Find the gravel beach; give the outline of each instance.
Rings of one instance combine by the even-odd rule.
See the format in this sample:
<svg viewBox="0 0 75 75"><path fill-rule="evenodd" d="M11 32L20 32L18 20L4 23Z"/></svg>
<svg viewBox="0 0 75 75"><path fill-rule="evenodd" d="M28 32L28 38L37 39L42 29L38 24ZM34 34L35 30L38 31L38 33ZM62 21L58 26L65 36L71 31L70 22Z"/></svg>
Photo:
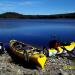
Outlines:
<svg viewBox="0 0 75 75"><path fill-rule="evenodd" d="M11 57L8 53L3 53L5 54L0 55L0 75L75 75L75 61L69 59L65 57L64 58L60 57L56 58L57 57L53 57L47 58L47 60L45 66L46 67L42 70L29 68L26 68L21 65L15 63ZM69 68L67 67L65 66L69 66Z"/></svg>

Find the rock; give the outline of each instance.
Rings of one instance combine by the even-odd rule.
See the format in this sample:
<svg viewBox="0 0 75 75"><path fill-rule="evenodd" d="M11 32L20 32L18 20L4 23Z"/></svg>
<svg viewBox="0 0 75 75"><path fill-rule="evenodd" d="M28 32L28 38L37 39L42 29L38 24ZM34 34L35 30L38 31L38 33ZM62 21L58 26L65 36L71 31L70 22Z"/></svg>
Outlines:
<svg viewBox="0 0 75 75"><path fill-rule="evenodd" d="M64 75L69 75L69 74L61 69L59 69L61 73L59 74Z"/></svg>
<svg viewBox="0 0 75 75"><path fill-rule="evenodd" d="M46 62L45 67L45 69L43 70L38 71L36 68L35 70L33 69L24 68L24 67L14 63L12 59L9 55L8 53L4 53L6 54L2 54L0 57L0 75L56 75L60 74L61 75L65 75L66 73L66 75L70 74L71 75L75 75L75 72L71 70L65 70L64 72L63 67L63 66L70 65L75 65L75 62L73 62L70 60L66 58L60 58L62 57L57 58L53 58L49 57Z"/></svg>

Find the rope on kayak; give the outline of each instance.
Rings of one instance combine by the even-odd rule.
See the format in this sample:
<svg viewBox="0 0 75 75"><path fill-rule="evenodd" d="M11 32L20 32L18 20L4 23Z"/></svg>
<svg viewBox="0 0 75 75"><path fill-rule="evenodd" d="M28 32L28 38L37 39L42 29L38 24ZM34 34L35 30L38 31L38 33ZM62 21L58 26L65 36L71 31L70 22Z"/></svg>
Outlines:
<svg viewBox="0 0 75 75"><path fill-rule="evenodd" d="M25 61L29 62L29 55L27 51L25 49L24 51L24 55Z"/></svg>
<svg viewBox="0 0 75 75"><path fill-rule="evenodd" d="M44 54L48 57L49 56L49 52L47 48L45 46L43 49L43 54Z"/></svg>
<svg viewBox="0 0 75 75"><path fill-rule="evenodd" d="M75 53L72 52L75 50L74 48L72 51L69 51L64 47L62 47L64 51L68 51L66 52L71 56L71 54L75 56Z"/></svg>

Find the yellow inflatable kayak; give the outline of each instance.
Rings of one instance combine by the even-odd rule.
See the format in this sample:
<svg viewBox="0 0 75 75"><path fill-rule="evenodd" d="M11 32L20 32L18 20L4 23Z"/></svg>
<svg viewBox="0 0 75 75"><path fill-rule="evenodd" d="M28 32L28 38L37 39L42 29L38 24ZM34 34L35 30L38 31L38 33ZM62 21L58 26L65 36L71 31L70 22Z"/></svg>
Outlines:
<svg viewBox="0 0 75 75"><path fill-rule="evenodd" d="M57 49L53 48L49 49L51 48L47 49L45 49L44 52L45 55L48 56L54 56L54 55L63 53L64 50L60 47L57 47Z"/></svg>
<svg viewBox="0 0 75 75"><path fill-rule="evenodd" d="M50 56L57 54L57 50L53 48L49 49L48 48L49 53L49 57Z"/></svg>
<svg viewBox="0 0 75 75"><path fill-rule="evenodd" d="M53 55L57 54L57 50L53 48L50 49L49 47L49 49L45 48L44 47L43 52L47 57L50 56L55 56Z"/></svg>
<svg viewBox="0 0 75 75"><path fill-rule="evenodd" d="M16 40L11 40L9 44L12 52L19 57L27 61L30 61L34 63L42 69L43 69L47 58L46 57L43 53L40 53L40 50L28 44L23 43Z"/></svg>
<svg viewBox="0 0 75 75"><path fill-rule="evenodd" d="M50 56L58 54L67 53L67 51L70 51L74 50L75 46L75 42L70 42L72 43L67 43L61 44L61 45L54 48L48 48L50 49L44 48L43 52L44 50L44 53L46 56Z"/></svg>
<svg viewBox="0 0 75 75"><path fill-rule="evenodd" d="M63 48L68 51L70 51L74 50L75 46L75 42L71 42L71 43L63 45Z"/></svg>
<svg viewBox="0 0 75 75"><path fill-rule="evenodd" d="M75 48L75 42L71 42L71 46L72 44Z"/></svg>

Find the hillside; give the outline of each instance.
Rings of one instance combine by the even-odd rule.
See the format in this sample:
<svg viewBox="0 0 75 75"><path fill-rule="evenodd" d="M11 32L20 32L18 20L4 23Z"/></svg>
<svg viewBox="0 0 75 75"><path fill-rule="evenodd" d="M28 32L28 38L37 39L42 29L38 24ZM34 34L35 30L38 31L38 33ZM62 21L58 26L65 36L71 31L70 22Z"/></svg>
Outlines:
<svg viewBox="0 0 75 75"><path fill-rule="evenodd" d="M0 14L0 18L12 18L25 19L49 19L62 18L70 18L74 19L75 17L75 13L71 13L61 14L47 15L23 15L18 13L12 12L5 12L7 13Z"/></svg>

